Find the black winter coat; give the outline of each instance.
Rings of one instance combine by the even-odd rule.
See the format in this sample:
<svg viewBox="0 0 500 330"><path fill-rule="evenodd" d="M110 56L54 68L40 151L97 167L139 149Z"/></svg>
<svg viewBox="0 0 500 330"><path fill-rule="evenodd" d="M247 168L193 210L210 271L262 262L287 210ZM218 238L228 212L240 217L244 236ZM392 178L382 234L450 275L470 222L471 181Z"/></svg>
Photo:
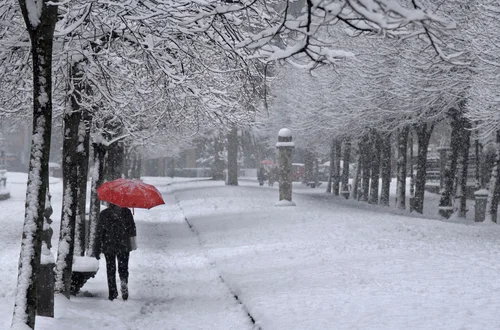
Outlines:
<svg viewBox="0 0 500 330"><path fill-rule="evenodd" d="M100 212L95 239L94 254L97 256L103 253L105 254L110 253L127 252L131 251L130 237L136 236L136 228L133 216L130 210L131 209L112 206Z"/></svg>

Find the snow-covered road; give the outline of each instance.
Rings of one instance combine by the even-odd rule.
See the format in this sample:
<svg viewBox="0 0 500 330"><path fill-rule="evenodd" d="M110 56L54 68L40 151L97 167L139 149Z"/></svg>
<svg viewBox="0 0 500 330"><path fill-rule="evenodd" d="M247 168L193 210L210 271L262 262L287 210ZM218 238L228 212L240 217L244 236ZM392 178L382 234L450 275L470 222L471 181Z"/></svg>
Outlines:
<svg viewBox="0 0 500 330"><path fill-rule="evenodd" d="M225 187L223 183L211 181L169 184L164 180L148 177L146 182L156 184L165 197L166 205L147 210L135 210L139 249L131 254L130 269L130 298L128 302L107 300L104 259L96 277L88 282L81 291L92 293L94 297L80 295L69 302L62 298L56 298L56 319L37 318L37 330L81 329L269 329L499 329L500 321L497 311L500 307L499 226L486 224L466 225L384 213L378 207L372 211L369 207L355 208L341 199L323 195L295 194L296 207L275 207L277 188L260 187L254 182L243 182L241 187ZM4 269L0 273L0 329L8 328L13 301L15 278L11 273L16 268L22 220L18 215L0 215L0 222L5 229L1 234L1 261ZM23 210L23 201L9 201L13 210ZM61 198L55 186L53 190L55 206ZM55 217L55 228L60 225Z"/></svg>

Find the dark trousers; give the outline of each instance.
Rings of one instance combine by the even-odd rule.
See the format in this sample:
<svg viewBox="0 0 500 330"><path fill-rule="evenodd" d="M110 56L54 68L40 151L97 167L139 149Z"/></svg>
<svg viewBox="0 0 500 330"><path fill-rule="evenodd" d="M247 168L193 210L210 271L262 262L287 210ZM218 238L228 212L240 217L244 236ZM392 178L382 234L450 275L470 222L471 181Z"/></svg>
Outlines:
<svg viewBox="0 0 500 330"><path fill-rule="evenodd" d="M109 296L116 296L118 293L116 283L116 259L118 262L118 271L120 280L128 283L128 276L129 274L128 269L129 255L129 251L120 251L115 253L111 252L105 253L107 276Z"/></svg>

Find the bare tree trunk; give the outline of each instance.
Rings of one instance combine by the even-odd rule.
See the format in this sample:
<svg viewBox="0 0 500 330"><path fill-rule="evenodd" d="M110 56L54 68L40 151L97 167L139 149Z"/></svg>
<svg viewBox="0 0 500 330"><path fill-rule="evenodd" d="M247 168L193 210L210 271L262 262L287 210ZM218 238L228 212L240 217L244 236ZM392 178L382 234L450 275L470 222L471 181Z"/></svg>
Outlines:
<svg viewBox="0 0 500 330"><path fill-rule="evenodd" d="M80 107L81 101L81 90L80 81L83 73L77 68L77 64L72 66L72 87L70 96L70 107L65 109L64 120L63 163L63 196L58 251L55 274L55 292L62 293L69 299L70 298L71 278L73 259L75 244L76 218L77 219L79 181L78 172L78 166L79 154L78 150L80 123L82 123L82 112Z"/></svg>
<svg viewBox="0 0 500 330"><path fill-rule="evenodd" d="M133 176L135 179L140 179L141 177L142 158L141 154L140 153L136 153L136 155L133 172L134 173Z"/></svg>
<svg viewBox="0 0 500 330"><path fill-rule="evenodd" d="M416 163L417 171L416 178L415 182L416 186L413 204L413 209L417 212L423 214L424 200L425 187L426 179L426 171L428 148L430 139L434 126L433 124L429 125L425 123L423 123L416 126L416 130L418 142L418 148L417 165Z"/></svg>
<svg viewBox="0 0 500 330"><path fill-rule="evenodd" d="M500 198L500 181L499 177L500 171L500 131L497 131L496 136L497 151L496 152L495 166L493 168L489 186L490 192L488 199L488 210L489 210L487 218L493 222L497 223L498 205Z"/></svg>
<svg viewBox="0 0 500 330"><path fill-rule="evenodd" d="M142 166L143 162L141 153L138 150L135 155L135 161L133 171L133 178L138 179L140 179L142 174ZM170 174L170 159L168 159L168 163L167 167L168 167L167 171L166 176L169 176Z"/></svg>
<svg viewBox="0 0 500 330"><path fill-rule="evenodd" d="M361 159L360 152L361 148L360 146L357 154L356 157L356 166L354 175L352 183L350 198L357 201L358 197L359 189L358 189L360 178L361 170L361 166L360 161L361 163Z"/></svg>
<svg viewBox="0 0 500 330"><path fill-rule="evenodd" d="M138 165L138 155L135 151L131 151L130 154L130 161L131 159L129 171L130 173L130 177L134 179L140 179L136 175L137 170L136 169ZM167 172L169 171L166 171L164 175L165 176L167 176Z"/></svg>
<svg viewBox="0 0 500 330"><path fill-rule="evenodd" d="M450 166L444 173L450 177L445 177L445 185L440 200L440 214L446 217L450 216L452 212L450 211L453 207L452 202L455 196L456 186L455 181L457 170L458 157L463 143L463 120L461 112L455 109L451 109L450 112L452 132L451 133L451 143Z"/></svg>
<svg viewBox="0 0 500 330"><path fill-rule="evenodd" d="M238 137L237 128L233 127L230 131L227 137L228 143L227 142L228 162L228 172L227 185L238 186L238 166L237 162L238 154Z"/></svg>
<svg viewBox="0 0 500 330"><path fill-rule="evenodd" d="M136 170L137 168L136 174L138 179L140 179L142 174L142 157L139 153L139 159L137 161L137 165Z"/></svg>
<svg viewBox="0 0 500 330"><path fill-rule="evenodd" d="M349 139L344 140L343 161L343 169L341 179L341 190L343 195L346 199L349 198L349 173L350 159L351 147L351 143Z"/></svg>
<svg viewBox="0 0 500 330"><path fill-rule="evenodd" d="M469 159L470 139L471 135L470 126L470 122L466 121L463 134L462 162L461 167L462 171L460 180L459 184L460 186L461 194L459 202L460 203L458 216L464 218L466 217L467 208L466 203L466 194L468 175L468 165Z"/></svg>
<svg viewBox="0 0 500 330"><path fill-rule="evenodd" d="M75 233L77 243L75 246L75 255L83 256L85 251L86 228L85 224L87 189L88 168L90 148L90 124L89 119L90 117L84 109L83 117L83 121L80 122L79 129L78 151L77 156L78 158L77 163L78 163L77 167L78 203Z"/></svg>
<svg viewBox="0 0 500 330"><path fill-rule="evenodd" d="M124 145L123 152L123 158L122 163L123 169L121 175L121 177L129 179L128 171L131 164L131 156L129 152L128 153L128 148L125 146ZM163 176L163 173L162 173L158 176Z"/></svg>
<svg viewBox="0 0 500 330"><path fill-rule="evenodd" d="M223 180L224 178L224 163L220 156L223 151L223 145L220 141L220 135L218 134L214 139L214 161L212 171L212 176L214 180Z"/></svg>
<svg viewBox="0 0 500 330"><path fill-rule="evenodd" d="M128 155L128 165L126 173L128 179L129 178L135 179L135 168L137 160L137 156L134 150L129 150ZM166 176L166 171L164 170L163 176Z"/></svg>
<svg viewBox="0 0 500 330"><path fill-rule="evenodd" d="M175 167L176 165L175 158L171 157L169 160L169 166L168 164L169 169L169 173L168 174L169 177L174 178L175 174ZM223 172L221 178L221 180L223 176Z"/></svg>
<svg viewBox="0 0 500 330"><path fill-rule="evenodd" d="M397 180L396 205L398 209L404 210L406 205L406 184L407 168L406 170L407 162L407 150L409 127L403 127L400 131L398 135L398 147L397 170Z"/></svg>
<svg viewBox="0 0 500 330"><path fill-rule="evenodd" d="M413 132L414 131L410 130L408 139L409 141L410 152L409 159L410 182L409 193L409 209L411 213L414 209L415 186L414 167L414 145Z"/></svg>
<svg viewBox="0 0 500 330"><path fill-rule="evenodd" d="M382 152L381 163L381 167L382 183L380 199L380 205L389 206L389 202L391 177L391 143L390 134L386 134L382 136L382 147L381 154Z"/></svg>
<svg viewBox="0 0 500 330"><path fill-rule="evenodd" d="M332 185L333 181L332 181L334 173L334 169L333 165L335 161L335 139L332 139L331 142L330 148L329 159L330 163L329 170L328 182L326 190L327 193L332 193Z"/></svg>
<svg viewBox="0 0 500 330"><path fill-rule="evenodd" d="M161 176L163 176L163 177L167 175L168 165L167 159L166 157L162 157L161 160L161 166L162 170L161 172Z"/></svg>
<svg viewBox="0 0 500 330"><path fill-rule="evenodd" d="M48 183L48 167L51 137L52 113L52 55L53 35L57 18L57 6L49 5L47 0L41 1L39 10L40 14L38 24L32 22L26 0L19 0L21 10L31 41L31 53L33 72L33 126L25 209L25 214L21 244L20 257L18 267L17 289L12 322L12 326L25 326L35 329L35 323L37 303L38 276L40 268L41 240L43 229L46 194Z"/></svg>
<svg viewBox="0 0 500 330"><path fill-rule="evenodd" d="M105 178L108 182L116 179L121 178L124 173L125 159L125 150L123 144L120 142L116 142L111 145L108 148L106 156L104 172L105 174ZM159 176L159 169L157 168L156 176ZM157 162L158 165L158 159Z"/></svg>
<svg viewBox="0 0 500 330"><path fill-rule="evenodd" d="M339 196L340 180L341 179L340 174L341 172L340 165L342 153L341 146L341 141L335 138L334 147L335 152L334 156L334 160L333 169L334 170L332 180L332 191L335 196Z"/></svg>
<svg viewBox="0 0 500 330"><path fill-rule="evenodd" d="M319 162L318 158L315 158L314 165L314 187L318 187L319 183Z"/></svg>
<svg viewBox="0 0 500 330"><path fill-rule="evenodd" d="M372 146L373 144L373 150L371 160L371 186L369 200L369 204L378 204L379 194L379 189L380 167L381 143L381 139L379 133L373 130L372 135L373 141Z"/></svg>
<svg viewBox="0 0 500 330"><path fill-rule="evenodd" d="M97 188L103 183L104 179L104 164L106 152L105 146L101 144L94 143L93 146L94 153L93 162L93 169L91 185L90 205L89 220L89 237L87 251L87 256L94 256L94 247L96 231L100 210L100 202L97 193Z"/></svg>
<svg viewBox="0 0 500 330"><path fill-rule="evenodd" d="M125 160L125 164L124 170L125 178L133 178L134 169L136 160L136 155L132 147L127 147L127 150ZM164 165L162 176L166 176L166 171ZM162 158L165 164L165 157L162 157Z"/></svg>
<svg viewBox="0 0 500 330"><path fill-rule="evenodd" d="M475 189L478 190L482 188L483 187L483 183L481 179L481 169L480 150L479 140L476 136L475 145L475 164L476 168L475 175Z"/></svg>
<svg viewBox="0 0 500 330"><path fill-rule="evenodd" d="M309 184L314 181L314 161L315 157L313 153L311 151L307 150L305 151L304 170L304 183Z"/></svg>
<svg viewBox="0 0 500 330"><path fill-rule="evenodd" d="M368 201L369 189L370 186L371 154L369 146L369 139L367 135L365 135L361 143L361 147L360 151L361 155L362 174L361 193L358 197L359 201Z"/></svg>

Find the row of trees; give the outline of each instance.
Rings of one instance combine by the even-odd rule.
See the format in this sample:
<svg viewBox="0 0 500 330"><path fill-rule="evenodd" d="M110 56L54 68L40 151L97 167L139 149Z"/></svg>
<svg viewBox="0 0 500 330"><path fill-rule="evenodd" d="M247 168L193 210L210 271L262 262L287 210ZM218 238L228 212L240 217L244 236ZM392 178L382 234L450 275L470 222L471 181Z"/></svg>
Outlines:
<svg viewBox="0 0 500 330"><path fill-rule="evenodd" d="M445 132L435 132L436 127L448 127L447 141L450 145L449 162L442 190L441 210L454 209L459 216L465 216L466 209L465 202L469 153L478 150L491 150L495 143L500 119L497 113L499 98L497 89L499 60L496 42L498 38L496 15L500 12L497 3L478 1L450 1L438 4L428 2L412 3L417 7L422 6L455 22L458 28L451 30L441 29L439 34L430 31L426 25L407 28L415 38L394 39L347 29L339 25L330 29L329 33L355 57L337 61L333 67L315 67L307 73L294 70L297 61L281 68L271 84L271 94L268 98L269 114L264 130L273 136L280 127L292 128L298 145L321 157L330 159L335 193L346 190L338 181L341 177L339 159L347 160L350 153L358 165L354 176L354 188L360 179L360 189L353 189L351 196L374 203L388 205L388 183L390 179L389 159L396 159L397 187L397 208L405 208L407 175L415 180L412 206L418 213L423 211L428 146L432 133L445 136ZM487 186L490 190L489 213L495 221L500 188L496 179L498 163L497 159L489 184L477 181L476 188ZM416 173L408 172L407 157L415 144L417 149L414 153ZM379 174L382 176L382 196L378 197Z"/></svg>
<svg viewBox="0 0 500 330"><path fill-rule="evenodd" d="M56 291L69 297L73 255L82 255L85 250L81 238L85 215L86 182L89 158L92 153L92 188L90 206L90 240L88 253L92 254L92 244L99 207L96 189L104 180L121 176L138 172L141 146L160 144L173 138L179 139L183 130L191 129L204 120L221 123L244 120L249 116L239 106L237 92L250 83L252 68L241 58L225 49L220 41L162 28L145 2L133 8L123 4L102 4L83 2L73 2L59 5L46 1L20 3L29 38L21 27L20 15L15 4L7 1L4 16L12 21L5 36L25 42L13 42L3 51L6 70L2 77L11 87L11 95L2 95L12 110L2 115L32 116L25 111L24 102L33 101L33 140L28 182L26 214L19 267L18 290L14 309L13 326L24 324L34 329L37 302L36 298L44 204L48 180L48 165L52 117L63 119L54 123L63 126L63 202L56 268ZM24 95L19 99L19 90L33 90L32 98ZM33 81L28 80L33 71Z"/></svg>

